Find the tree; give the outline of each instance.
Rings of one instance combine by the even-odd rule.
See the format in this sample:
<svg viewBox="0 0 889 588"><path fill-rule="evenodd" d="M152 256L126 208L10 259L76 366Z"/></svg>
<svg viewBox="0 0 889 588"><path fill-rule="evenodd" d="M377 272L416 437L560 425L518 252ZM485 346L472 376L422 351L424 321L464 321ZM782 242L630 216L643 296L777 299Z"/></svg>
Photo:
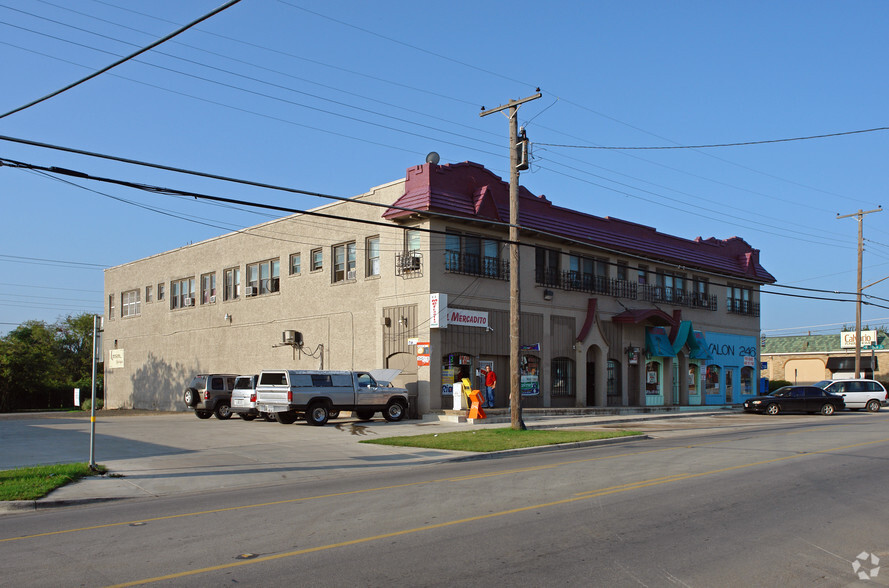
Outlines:
<svg viewBox="0 0 889 588"><path fill-rule="evenodd" d="M76 316L68 316L54 324L48 324L42 321L27 321L0 339L0 411L7 411L27 407L47 407L52 393L72 390L77 387L90 389L91 377L93 314L81 314ZM101 390L101 383L97 381L97 389Z"/></svg>

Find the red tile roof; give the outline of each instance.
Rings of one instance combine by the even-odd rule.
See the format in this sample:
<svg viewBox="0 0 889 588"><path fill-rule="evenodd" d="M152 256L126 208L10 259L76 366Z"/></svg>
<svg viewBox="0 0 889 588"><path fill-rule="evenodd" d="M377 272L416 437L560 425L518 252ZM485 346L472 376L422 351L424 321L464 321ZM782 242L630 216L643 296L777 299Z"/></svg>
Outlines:
<svg viewBox="0 0 889 588"><path fill-rule="evenodd" d="M714 238L690 240L662 233L651 227L609 217L600 217L553 205L545 196L537 196L520 186L519 222L524 232L543 232L613 251L655 259L678 265L751 280L761 283L775 283L775 278L759 264L759 250L752 248L743 238L718 239ZM507 223L509 219L508 183L479 164L465 162L445 165L425 164L409 168L406 175L405 194L392 205L422 211L445 213L482 221L488 220ZM412 212L390 208L382 216L393 220L410 216Z"/></svg>

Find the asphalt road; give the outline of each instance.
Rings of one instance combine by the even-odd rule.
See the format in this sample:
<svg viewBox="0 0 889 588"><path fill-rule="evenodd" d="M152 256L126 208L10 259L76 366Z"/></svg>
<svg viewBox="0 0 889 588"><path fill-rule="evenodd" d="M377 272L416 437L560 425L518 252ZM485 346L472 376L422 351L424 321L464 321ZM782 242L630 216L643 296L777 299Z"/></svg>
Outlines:
<svg viewBox="0 0 889 588"><path fill-rule="evenodd" d="M869 554L857 570L867 573L878 567L870 557L889 558L889 510L884 490L889 482L889 412L876 414L846 413L833 417L736 415L644 424L655 438L617 445L539 453L500 459L444 463L285 481L251 487L42 510L0 517L0 542L4 584L12 586L94 586L144 584L196 586L244 585L355 586L844 586L859 582L853 565L860 553ZM866 582L871 586L889 585L889 567Z"/></svg>

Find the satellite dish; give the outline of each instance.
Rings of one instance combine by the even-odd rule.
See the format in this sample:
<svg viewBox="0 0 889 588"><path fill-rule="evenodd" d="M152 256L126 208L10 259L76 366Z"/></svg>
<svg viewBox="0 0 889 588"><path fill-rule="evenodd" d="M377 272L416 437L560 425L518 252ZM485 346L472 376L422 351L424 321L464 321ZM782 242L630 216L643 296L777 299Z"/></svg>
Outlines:
<svg viewBox="0 0 889 588"><path fill-rule="evenodd" d="M426 163L429 163L437 165L440 161L440 157L438 153L433 151L429 153L426 157Z"/></svg>

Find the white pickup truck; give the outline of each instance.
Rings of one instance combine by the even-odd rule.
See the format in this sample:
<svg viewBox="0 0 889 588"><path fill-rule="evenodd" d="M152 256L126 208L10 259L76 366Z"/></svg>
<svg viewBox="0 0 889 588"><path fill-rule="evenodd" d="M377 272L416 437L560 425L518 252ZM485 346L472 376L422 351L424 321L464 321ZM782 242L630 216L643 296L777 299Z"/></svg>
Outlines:
<svg viewBox="0 0 889 588"><path fill-rule="evenodd" d="M259 375L259 382L256 388L256 407L258 411L273 414L279 423L291 424L302 414L308 423L319 426L327 422L332 412L341 411L353 411L360 420L371 420L376 412L381 412L387 421L397 421L403 419L408 407L408 393L405 389L388 386L388 382L380 382L369 372L356 371L308 370L263 370Z"/></svg>

